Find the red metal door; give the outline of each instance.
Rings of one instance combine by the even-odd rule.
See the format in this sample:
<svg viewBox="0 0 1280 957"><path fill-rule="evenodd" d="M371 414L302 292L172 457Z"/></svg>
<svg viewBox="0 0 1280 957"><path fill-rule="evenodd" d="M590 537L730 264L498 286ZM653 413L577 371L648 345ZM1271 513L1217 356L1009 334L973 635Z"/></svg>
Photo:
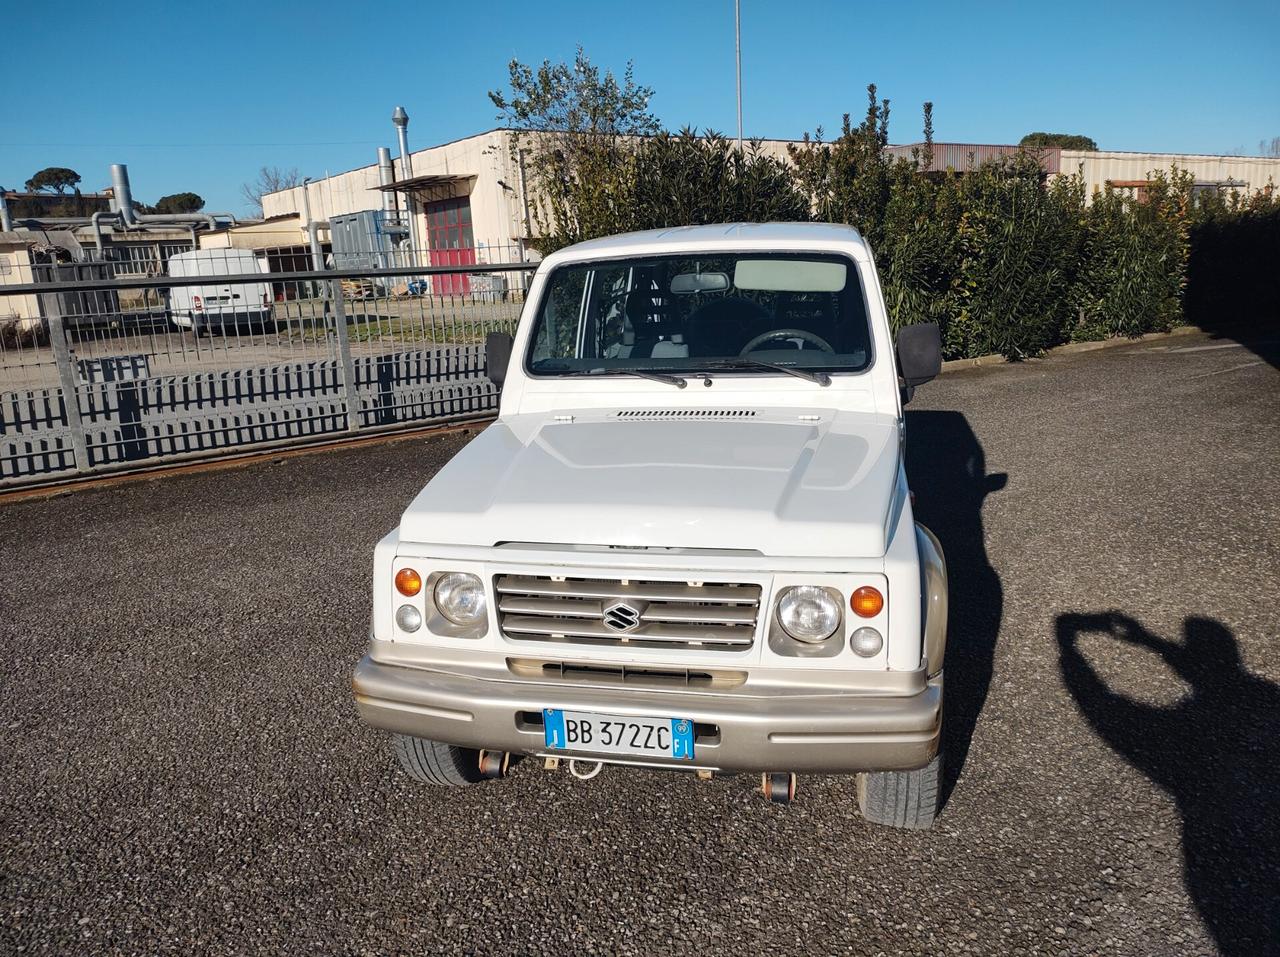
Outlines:
<svg viewBox="0 0 1280 957"><path fill-rule="evenodd" d="M431 266L473 265L476 261L469 196L427 203L425 207ZM469 275L465 273L445 273L433 275L432 286L435 295L462 295L469 292Z"/></svg>

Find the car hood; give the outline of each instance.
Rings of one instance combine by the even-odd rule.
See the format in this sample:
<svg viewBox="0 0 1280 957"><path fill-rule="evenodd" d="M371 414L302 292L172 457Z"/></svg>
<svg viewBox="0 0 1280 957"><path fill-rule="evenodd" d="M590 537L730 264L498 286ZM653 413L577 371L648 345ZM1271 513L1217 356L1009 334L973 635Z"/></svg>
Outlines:
<svg viewBox="0 0 1280 957"><path fill-rule="evenodd" d="M814 557L869 557L883 555L899 465L899 432L894 417L862 413L806 413L792 409L772 413L758 410L716 417L706 413L632 413L624 411L511 416L492 424L441 470L414 500L401 518L400 540L424 543L491 546L507 542L637 547L669 547L749 550L768 555Z"/></svg>

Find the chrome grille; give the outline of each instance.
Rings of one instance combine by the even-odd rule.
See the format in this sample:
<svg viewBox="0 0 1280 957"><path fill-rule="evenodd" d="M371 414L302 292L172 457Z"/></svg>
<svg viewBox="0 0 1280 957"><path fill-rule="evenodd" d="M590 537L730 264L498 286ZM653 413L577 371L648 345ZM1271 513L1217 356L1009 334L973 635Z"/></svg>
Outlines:
<svg viewBox="0 0 1280 957"><path fill-rule="evenodd" d="M753 644L762 590L757 584L602 579L541 576L499 575L494 580L501 630L510 639L612 646L677 646L723 650L744 650Z"/></svg>

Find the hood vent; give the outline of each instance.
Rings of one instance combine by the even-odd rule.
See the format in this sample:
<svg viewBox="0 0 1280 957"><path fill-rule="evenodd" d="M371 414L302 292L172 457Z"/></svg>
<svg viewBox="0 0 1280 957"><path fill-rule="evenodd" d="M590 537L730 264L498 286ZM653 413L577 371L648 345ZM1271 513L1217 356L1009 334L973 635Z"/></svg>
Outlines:
<svg viewBox="0 0 1280 957"><path fill-rule="evenodd" d="M733 409L725 410L679 409L675 410L625 410L617 412L617 418L629 420L647 420L738 419L750 418L757 414L754 410Z"/></svg>

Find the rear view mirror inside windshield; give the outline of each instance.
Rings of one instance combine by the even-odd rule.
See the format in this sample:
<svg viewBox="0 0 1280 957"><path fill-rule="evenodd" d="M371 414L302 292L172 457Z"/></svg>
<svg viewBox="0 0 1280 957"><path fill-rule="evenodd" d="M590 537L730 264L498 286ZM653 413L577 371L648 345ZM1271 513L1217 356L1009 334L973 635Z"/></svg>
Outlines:
<svg viewBox="0 0 1280 957"><path fill-rule="evenodd" d="M723 272L700 272L698 273L681 273L672 278L670 286L672 294L689 294L724 291L731 287L728 275Z"/></svg>
<svg viewBox="0 0 1280 957"><path fill-rule="evenodd" d="M821 292L831 293L843 291L846 282L847 266L838 262L789 259L742 259L735 264L733 285L740 290L807 292Z"/></svg>

